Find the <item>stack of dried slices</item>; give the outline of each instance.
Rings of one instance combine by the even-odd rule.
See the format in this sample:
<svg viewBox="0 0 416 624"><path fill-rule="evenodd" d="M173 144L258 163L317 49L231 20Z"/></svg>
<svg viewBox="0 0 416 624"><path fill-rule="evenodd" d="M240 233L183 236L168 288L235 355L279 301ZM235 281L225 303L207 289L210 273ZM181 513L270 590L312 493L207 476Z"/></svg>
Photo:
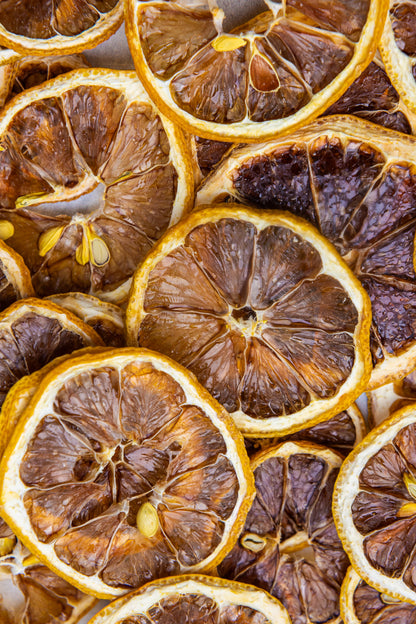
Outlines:
<svg viewBox="0 0 416 624"><path fill-rule="evenodd" d="M416 0L151 0L0 0L0 624L283 624L416 624ZM124 22L134 70L98 69L102 45ZM115 66L124 36L120 30L108 43ZM98 613L97 598L109 601Z"/></svg>

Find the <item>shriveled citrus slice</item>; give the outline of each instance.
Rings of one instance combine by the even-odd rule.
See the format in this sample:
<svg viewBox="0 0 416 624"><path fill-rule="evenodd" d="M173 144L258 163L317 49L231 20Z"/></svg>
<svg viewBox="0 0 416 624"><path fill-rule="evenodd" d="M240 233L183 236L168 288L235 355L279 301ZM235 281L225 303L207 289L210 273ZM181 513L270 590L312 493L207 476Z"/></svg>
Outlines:
<svg viewBox="0 0 416 624"><path fill-rule="evenodd" d="M396 411L402 407L416 402L416 371L412 371L411 373L402 379L397 380L390 384L386 384L374 390L367 393L369 413L369 417L372 425L377 426L387 419Z"/></svg>
<svg viewBox="0 0 416 624"><path fill-rule="evenodd" d="M362 390L370 373L368 334L371 313L368 299L358 282L324 238L306 222L283 213L259 212L228 204L194 213L169 231L136 273L126 314L127 333L130 343L160 351L189 368L213 395L233 416L238 427L249 437L268 437L290 433L329 418L350 404Z"/></svg>
<svg viewBox="0 0 416 624"><path fill-rule="evenodd" d="M125 346L125 336L124 319L120 307L100 300L93 296L75 292L54 295L47 297L47 299L69 310L76 315L93 328L102 339L105 345L109 346L118 347Z"/></svg>
<svg viewBox="0 0 416 624"><path fill-rule="evenodd" d="M102 341L94 330L71 313L52 303L32 298L15 302L0 314L0 405L2 404L8 391L17 380L41 368L50 361L63 354L68 353L89 345L101 345Z"/></svg>
<svg viewBox="0 0 416 624"><path fill-rule="evenodd" d="M393 84L407 105L416 113L416 40L415 36L416 28L416 7L413 0L390 0L390 7L380 44L380 51L388 74Z"/></svg>
<svg viewBox="0 0 416 624"><path fill-rule="evenodd" d="M29 270L25 264L21 256L6 244L0 240L0 310L3 310L14 302L19 299L30 297L34 295L34 291ZM0 222L0 231L2 226Z"/></svg>
<svg viewBox="0 0 416 624"><path fill-rule="evenodd" d="M2 624L54 624L58 622L64 624L76 624L85 613L93 606L95 599L82 593L41 564L17 539L4 521L0 517L0 620Z"/></svg>
<svg viewBox="0 0 416 624"><path fill-rule="evenodd" d="M69 54L93 47L110 36L121 24L123 17L123 0L61 0L57 1L47 0L3 0L0 4L0 44L25 55L32 54L38 55Z"/></svg>
<svg viewBox="0 0 416 624"><path fill-rule="evenodd" d="M331 509L333 486L343 459L336 453L321 446L304 443L287 442L254 456L252 463L256 487L256 496L236 546L218 567L218 573L222 576L259 586L278 598L287 609L293 624L310 624L318 622L339 623L340 610L339 599L341 585L349 563L336 532Z"/></svg>
<svg viewBox="0 0 416 624"><path fill-rule="evenodd" d="M414 241L416 229L416 138L397 133L353 117L334 116L317 121L289 137L264 144L235 148L204 182L197 196L197 204L227 201L247 202L260 208L284 209L310 220L332 242L359 279L371 298L373 319L371 345L374 368L369 385L370 389L406 375L416 366L416 293L414 261Z"/></svg>
<svg viewBox="0 0 416 624"><path fill-rule="evenodd" d="M326 421L320 423L308 429L303 429L296 433L282 438L246 438L245 442L246 448L250 456L286 440L309 442L331 448L346 457L351 451L364 437L367 431L366 423L359 409L356 404L352 404L349 408Z"/></svg>
<svg viewBox="0 0 416 624"><path fill-rule="evenodd" d="M416 577L415 572L416 558L416 463L415 459L416 437L416 408L412 405L399 410L392 417L370 432L344 462L334 489L333 510L338 532L353 566L362 579L378 590L399 599L416 603Z"/></svg>
<svg viewBox="0 0 416 624"><path fill-rule="evenodd" d="M1 513L25 545L52 569L79 588L99 597L113 597L150 580L183 572L204 570L216 565L232 547L243 525L254 494L253 479L243 441L229 416L186 370L160 355L141 349L121 349L70 358L45 376L21 418L4 455L1 467Z"/></svg>
<svg viewBox="0 0 416 624"><path fill-rule="evenodd" d="M98 613L88 624L258 624L291 624L287 612L277 600L265 592L248 585L200 575L183 575L150 583L143 588L113 602Z"/></svg>
<svg viewBox="0 0 416 624"><path fill-rule="evenodd" d="M351 566L346 574L341 591L341 613L344 624L414 624L416 616L416 606L391 597L384 593L379 592L363 581Z"/></svg>
<svg viewBox="0 0 416 624"><path fill-rule="evenodd" d="M332 0L328 3L314 0L288 0L284 2L266 2L270 9L253 20L228 32L223 26L224 12L208 0L194 2L162 0L148 1L128 0L126 14L127 34L136 69L145 86L163 111L198 135L216 139L255 141L291 131L320 114L341 95L371 60L375 52L387 11L386 0L366 0L352 3L345 0ZM234 23L236 16L231 9L226 17Z"/></svg>
<svg viewBox="0 0 416 624"><path fill-rule="evenodd" d="M193 197L193 177L190 152L181 132L158 113L134 73L101 69L80 69L56 78L16 96L0 117L0 189L2 200L0 218L8 244L22 255L31 272L36 293L41 296L62 292L80 291L118 302L127 297L130 278L137 265L169 225L175 222L190 208Z"/></svg>

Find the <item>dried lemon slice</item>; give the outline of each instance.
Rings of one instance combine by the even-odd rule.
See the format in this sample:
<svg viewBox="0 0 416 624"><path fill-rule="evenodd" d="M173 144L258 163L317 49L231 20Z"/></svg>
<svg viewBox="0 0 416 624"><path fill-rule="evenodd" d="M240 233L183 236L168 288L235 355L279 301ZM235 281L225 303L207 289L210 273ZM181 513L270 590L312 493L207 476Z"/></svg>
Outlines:
<svg viewBox="0 0 416 624"><path fill-rule="evenodd" d="M194 379L186 370L161 356L145 350L121 349L70 358L45 376L20 420L2 460L1 513L24 544L52 569L79 588L99 597L113 597L153 579L178 573L203 570L216 565L232 547L243 524L254 493L253 480L243 442L230 417Z"/></svg>
<svg viewBox="0 0 416 624"><path fill-rule="evenodd" d="M378 590L396 598L416 604L415 550L416 544L416 474L415 464L416 426L416 411L414 405L399 410L391 418L369 433L344 462L334 489L333 510L338 533L355 569L362 579Z"/></svg>
<svg viewBox="0 0 416 624"><path fill-rule="evenodd" d="M368 330L371 313L368 299L358 282L326 241L306 222L283 213L259 212L228 204L194 213L169 231L136 273L126 314L128 338L131 343L162 352L189 368L206 387L232 414L239 428L249 437L284 435L327 419L351 403L362 390L370 373L368 346Z"/></svg>
<svg viewBox="0 0 416 624"><path fill-rule="evenodd" d="M95 603L95 599L84 594L56 575L38 561L30 553L16 538L5 522L0 517L0 620L2 624L50 624L57 622L64 624L76 624L84 614L88 612Z"/></svg>
<svg viewBox="0 0 416 624"><path fill-rule="evenodd" d="M331 450L312 444L287 442L254 456L252 463L256 487L256 496L236 546L218 567L220 576L256 585L268 591L282 602L287 609L293 623L311 624L317 622L339 624L340 609L339 598L342 582L349 563L336 532L331 510L332 492L343 459Z"/></svg>
<svg viewBox="0 0 416 624"><path fill-rule="evenodd" d="M416 366L416 277L413 258L416 227L416 138L391 131L353 117L335 116L317 121L289 137L262 144L234 149L204 182L197 196L197 204L231 201L238 201L262 208L288 210L311 221L332 242L359 279L371 297L373 318L371 344L374 369L370 381L370 390L407 374Z"/></svg>
<svg viewBox="0 0 416 624"><path fill-rule="evenodd" d="M351 566L346 575L342 586L341 595L341 613L344 624L413 624L416 616L416 606L391 597L384 593L379 592L363 581Z"/></svg>
<svg viewBox="0 0 416 624"><path fill-rule="evenodd" d="M29 271L20 255L15 252L6 244L0 240L0 310L3 310L17 300L33 296L34 292ZM0 234L3 227L7 229L8 225L0 222Z"/></svg>
<svg viewBox="0 0 416 624"><path fill-rule="evenodd" d="M133 73L100 69L80 69L56 78L15 97L0 118L0 189L2 200L0 219L10 224L4 236L8 244L22 255L30 270L37 295L43 296L60 292L83 291L117 303L127 297L130 278L137 265L168 226L177 221L191 206L194 185L190 152L181 132L159 114Z"/></svg>
<svg viewBox="0 0 416 624"><path fill-rule="evenodd" d="M377 426L387 419L396 411L402 407L416 402L416 372L412 371L411 373L402 379L397 380L390 384L386 384L378 388L367 393L369 415L370 421L373 426Z"/></svg>
<svg viewBox="0 0 416 624"><path fill-rule="evenodd" d="M247 585L201 575L184 575L151 583L139 590L113 602L96 615L88 624L170 624L177 623L196 624L200 623L209 624L216 622L223 624L292 624L286 611L278 601L263 591Z"/></svg>
<svg viewBox="0 0 416 624"><path fill-rule="evenodd" d="M189 4L186 0L160 0L150 1L128 0L126 14L127 36L138 74L151 95L163 111L198 135L216 139L256 141L291 131L322 113L353 81L370 61L375 52L388 8L384 0L368 0L358 3L336 0L325 2L290 0L283 2L267 2L270 11L228 33L223 27L223 18L235 20L232 10L224 12L207 0Z"/></svg>

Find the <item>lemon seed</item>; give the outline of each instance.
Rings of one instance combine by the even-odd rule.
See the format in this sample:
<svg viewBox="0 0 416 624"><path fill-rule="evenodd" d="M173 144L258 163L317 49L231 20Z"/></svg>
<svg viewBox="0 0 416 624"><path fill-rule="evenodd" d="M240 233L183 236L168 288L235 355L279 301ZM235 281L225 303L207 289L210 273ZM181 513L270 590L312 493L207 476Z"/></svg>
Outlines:
<svg viewBox="0 0 416 624"><path fill-rule="evenodd" d="M235 50L244 46L247 44L246 40L240 37L233 36L221 35L216 38L212 43L212 47L218 52L226 52Z"/></svg>
<svg viewBox="0 0 416 624"><path fill-rule="evenodd" d="M15 230L13 225L10 221L4 220L0 220L0 239L2 240L6 240L11 237L13 236Z"/></svg>
<svg viewBox="0 0 416 624"><path fill-rule="evenodd" d="M149 538L153 537L159 530L159 520L157 512L154 506L148 502L144 502L141 506L137 514L137 519L136 521L138 530L146 537Z"/></svg>
<svg viewBox="0 0 416 624"><path fill-rule="evenodd" d="M56 244L60 238L63 232L64 226L52 228L44 232L40 235L38 243L39 253L41 257L45 256Z"/></svg>
<svg viewBox="0 0 416 624"><path fill-rule="evenodd" d="M267 541L265 538L258 535L254 533L246 533L240 541L242 547L252 552L258 553L262 551L266 545Z"/></svg>

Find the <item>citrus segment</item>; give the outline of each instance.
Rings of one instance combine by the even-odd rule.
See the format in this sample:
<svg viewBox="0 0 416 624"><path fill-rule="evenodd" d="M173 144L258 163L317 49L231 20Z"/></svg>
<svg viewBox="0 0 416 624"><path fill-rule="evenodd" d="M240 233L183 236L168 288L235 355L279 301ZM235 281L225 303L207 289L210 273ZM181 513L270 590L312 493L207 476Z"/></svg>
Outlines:
<svg viewBox="0 0 416 624"><path fill-rule="evenodd" d="M369 372L366 339L369 317L368 301L355 280L324 240L306 223L283 214L260 213L229 204L195 213L169 232L136 273L127 312L128 337L131 343L160 351L188 367L207 388L233 415L238 426L249 436L285 434L326 418L335 413L348 395L349 403Z"/></svg>
<svg viewBox="0 0 416 624"><path fill-rule="evenodd" d="M8 243L23 256L31 271L35 290L40 296L77 290L119 302L126 298L131 274L167 227L178 220L189 207L193 191L191 158L181 133L159 114L132 73L98 69L74 71L16 97L0 119L0 132L3 150L0 154L0 187L3 198L0 219L11 224L13 233L4 232Z"/></svg>
<svg viewBox="0 0 416 624"><path fill-rule="evenodd" d="M290 619L286 611L278 601L263 591L250 586L207 576L184 575L151 583L141 589L113 602L102 610L91 620L91 624L173 624L178 621L190 624L273 624L290 624Z"/></svg>
<svg viewBox="0 0 416 624"><path fill-rule="evenodd" d="M278 598L287 609L293 624L320 622L339 622L339 595L342 581L348 565L348 559L337 536L331 510L332 491L342 460L339 455L325 448L305 443L287 442L256 455L252 461L256 487L256 495L237 545L218 567L218 574L225 577L259 586Z"/></svg>
<svg viewBox="0 0 416 624"><path fill-rule="evenodd" d="M260 208L288 210L311 221L332 242L360 280L371 298L373 317L371 346L374 368L370 383L373 388L410 372L416 363L415 332L414 248L416 199L415 139L390 131L351 117L335 117L320 120L288 138L272 141L264 145L235 148L199 189L196 205L227 200L249 203Z"/></svg>
<svg viewBox="0 0 416 624"><path fill-rule="evenodd" d="M0 310L4 310L16 300L33 296L34 292L31 280L30 272L24 263L22 258L16 253L6 244L0 241ZM0 222L0 232L2 230Z"/></svg>
<svg viewBox="0 0 416 624"><path fill-rule="evenodd" d="M382 29L387 7L385 2L370 0L358 4L335 0L328 7L322 3L289 1L268 3L271 10L229 32L224 27L224 18L235 22L236 16L231 8L225 12L205 1L190 5L182 0L144 2L129 0L126 13L127 35L137 72L152 96L165 114L170 115L198 135L216 139L254 141L292 130L323 112L354 80L374 55Z"/></svg>
<svg viewBox="0 0 416 624"><path fill-rule="evenodd" d="M80 588L100 597L111 597L156 578L212 566L231 548L244 521L253 493L252 479L242 440L227 413L181 368L159 355L135 349L105 351L69 359L45 375L22 418L4 456L2 512L21 539L50 567Z"/></svg>

